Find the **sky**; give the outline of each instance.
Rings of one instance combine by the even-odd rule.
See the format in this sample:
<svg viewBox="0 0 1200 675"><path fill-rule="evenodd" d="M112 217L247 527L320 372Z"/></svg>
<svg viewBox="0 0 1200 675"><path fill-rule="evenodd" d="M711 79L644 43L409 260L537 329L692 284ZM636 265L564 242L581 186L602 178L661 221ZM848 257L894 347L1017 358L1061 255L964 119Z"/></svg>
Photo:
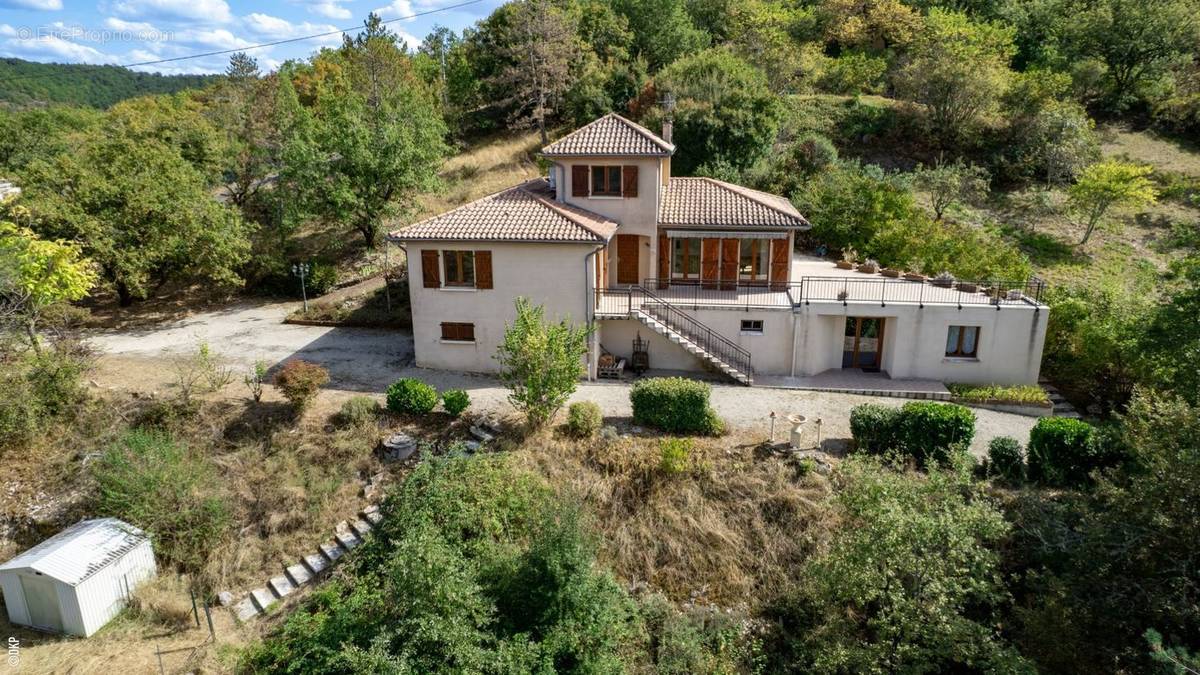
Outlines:
<svg viewBox="0 0 1200 675"><path fill-rule="evenodd" d="M481 0L469 6L446 9L467 0L288 0L245 2L234 0L0 0L0 56L43 62L103 64L130 64L222 50L245 49L252 45L349 28L353 34L372 10L388 21L432 10L442 10L429 15L392 22L387 25L414 49L436 24L459 31L491 13L503 0ZM324 46L339 45L342 35L335 35L246 51L267 71L290 59L303 59ZM180 74L223 72L230 55L221 55L140 67L135 70Z"/></svg>

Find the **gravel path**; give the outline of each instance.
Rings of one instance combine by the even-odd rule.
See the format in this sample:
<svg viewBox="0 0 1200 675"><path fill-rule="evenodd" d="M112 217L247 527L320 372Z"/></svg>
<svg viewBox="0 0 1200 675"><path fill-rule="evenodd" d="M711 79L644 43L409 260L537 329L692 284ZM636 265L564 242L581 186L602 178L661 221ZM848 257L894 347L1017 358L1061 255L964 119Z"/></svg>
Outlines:
<svg viewBox="0 0 1200 675"><path fill-rule="evenodd" d="M281 323L297 303L241 303L216 311L204 312L150 329L110 331L93 336L91 342L103 354L97 379L107 386L125 389L158 388L170 380L165 361L174 356L193 351L201 340L240 372L261 359L274 366L290 358L303 358L326 366L331 374L328 396L337 400L356 392L381 396L387 385L401 377L417 377L440 389L461 388L471 392L473 410L511 413L506 391L494 377L413 368L411 336L403 331L302 326ZM815 419L822 419L822 436L831 450L840 450L850 436L848 418L851 407L868 401L900 406L904 399L720 384L713 384L712 406L741 435L768 437L770 411L777 412L776 439L783 439L788 427L781 419L790 414L804 414L810 421L809 431L815 435ZM976 408L977 429L972 451L982 457L991 438L1005 434L1025 441L1036 418ZM594 400L609 417L630 418L629 383L581 383L572 400Z"/></svg>

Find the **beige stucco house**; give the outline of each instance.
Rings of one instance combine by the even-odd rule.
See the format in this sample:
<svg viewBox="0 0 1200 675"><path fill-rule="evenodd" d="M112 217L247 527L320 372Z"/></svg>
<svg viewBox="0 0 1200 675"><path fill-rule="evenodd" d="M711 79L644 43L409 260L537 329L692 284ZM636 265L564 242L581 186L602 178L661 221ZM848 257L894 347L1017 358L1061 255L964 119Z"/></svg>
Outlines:
<svg viewBox="0 0 1200 675"><path fill-rule="evenodd" d="M837 369L878 372L887 377L998 384L1036 383L1048 316L1039 282L955 282L942 285L838 269L833 263L795 253L795 234L810 228L808 221L783 197L708 178L671 177L670 126L660 136L618 115L609 114L544 147L542 153L552 164L549 176L518 185L392 233L390 237L408 251L416 364L424 367L482 372L496 371L495 353L520 295L543 305L549 317L564 317L596 327L588 356L589 378L612 360L632 362L634 340L642 340L652 369L717 372L749 386L756 376L810 376Z"/></svg>

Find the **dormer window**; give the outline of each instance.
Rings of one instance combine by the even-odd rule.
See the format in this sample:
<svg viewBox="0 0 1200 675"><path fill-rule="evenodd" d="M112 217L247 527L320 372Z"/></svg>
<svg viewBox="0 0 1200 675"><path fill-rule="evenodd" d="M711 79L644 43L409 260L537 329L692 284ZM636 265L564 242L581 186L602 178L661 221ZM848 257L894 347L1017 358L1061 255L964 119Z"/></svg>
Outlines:
<svg viewBox="0 0 1200 675"><path fill-rule="evenodd" d="M592 188L590 193L594 196L622 196L622 166L591 166Z"/></svg>

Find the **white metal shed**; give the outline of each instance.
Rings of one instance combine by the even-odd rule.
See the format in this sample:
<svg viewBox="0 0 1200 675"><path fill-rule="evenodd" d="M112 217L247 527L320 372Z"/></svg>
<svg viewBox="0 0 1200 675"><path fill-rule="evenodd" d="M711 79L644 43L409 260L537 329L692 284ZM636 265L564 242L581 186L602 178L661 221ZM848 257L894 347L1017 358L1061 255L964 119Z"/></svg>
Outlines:
<svg viewBox="0 0 1200 675"><path fill-rule="evenodd" d="M10 622L43 630L87 637L93 634L121 611L134 587L157 574L150 540L142 531L114 517L80 521L0 566L0 581Z"/></svg>

